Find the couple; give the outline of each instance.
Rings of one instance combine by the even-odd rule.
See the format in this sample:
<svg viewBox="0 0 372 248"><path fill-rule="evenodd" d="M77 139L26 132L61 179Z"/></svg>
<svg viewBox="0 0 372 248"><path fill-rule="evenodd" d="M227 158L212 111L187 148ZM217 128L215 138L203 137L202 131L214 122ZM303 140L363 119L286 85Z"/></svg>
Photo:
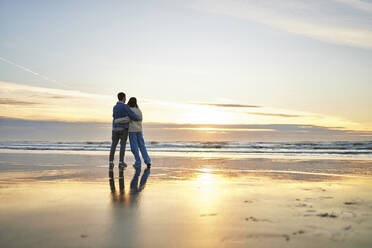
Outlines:
<svg viewBox="0 0 372 248"><path fill-rule="evenodd" d="M131 150L135 158L135 162L133 166L135 169L139 169L141 166L141 161L139 152L140 150L144 161L148 168L152 167L151 166L151 161L148 155L143 137L142 130L142 113L137 104L137 100L135 97L131 97L128 102L129 103L125 105L126 97L125 93L121 92L117 94L118 100L117 104L113 108L112 140L112 141L109 159L109 171L112 172L114 165L114 156L117 145L120 139L120 145L119 168L121 171L127 167L127 165L124 161L125 151L128 134L129 132L129 137Z"/></svg>

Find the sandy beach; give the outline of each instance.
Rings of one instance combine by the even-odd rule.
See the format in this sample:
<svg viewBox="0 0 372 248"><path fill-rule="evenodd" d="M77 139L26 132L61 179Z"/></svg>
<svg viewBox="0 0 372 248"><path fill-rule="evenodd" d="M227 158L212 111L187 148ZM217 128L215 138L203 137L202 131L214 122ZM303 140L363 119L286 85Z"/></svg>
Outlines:
<svg viewBox="0 0 372 248"><path fill-rule="evenodd" d="M153 158L153 168L136 172L132 167L127 167L123 178L119 178L117 168L113 179L109 179L106 163L107 155L49 154L19 153L2 153L0 157L1 180L0 185L0 237L1 247L188 247L370 247L372 243L370 235L372 228L372 198L370 193L372 189L372 164L369 160L273 159L254 158L236 159L216 159L157 156Z"/></svg>
<svg viewBox="0 0 372 248"><path fill-rule="evenodd" d="M3 0L0 6L0 248L246 248L372 248L372 0L267 1L247 0L211 0L85 1L69 0L57 1Z"/></svg>

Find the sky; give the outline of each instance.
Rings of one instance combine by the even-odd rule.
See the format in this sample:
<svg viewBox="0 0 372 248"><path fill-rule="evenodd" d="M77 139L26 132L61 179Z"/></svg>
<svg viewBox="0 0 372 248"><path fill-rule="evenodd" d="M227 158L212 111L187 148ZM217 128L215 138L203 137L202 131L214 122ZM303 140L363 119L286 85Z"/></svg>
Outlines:
<svg viewBox="0 0 372 248"><path fill-rule="evenodd" d="M1 139L35 139L48 137L39 132L27 137L24 125L43 123L54 126L58 123L83 127L88 124L101 123L106 127L101 139L109 138L109 127L112 120L112 106L116 103L116 92L123 91L129 96L137 97L150 138L166 140L178 139L263 140L362 139L372 140L372 45L372 1L352 0L290 0L286 1L268 0L263 1L245 0L190 0L98 1L90 0L42 1L0 0L0 113ZM66 127L65 132L77 134ZM8 126L16 121L20 125ZM184 130L193 130L192 135Z"/></svg>

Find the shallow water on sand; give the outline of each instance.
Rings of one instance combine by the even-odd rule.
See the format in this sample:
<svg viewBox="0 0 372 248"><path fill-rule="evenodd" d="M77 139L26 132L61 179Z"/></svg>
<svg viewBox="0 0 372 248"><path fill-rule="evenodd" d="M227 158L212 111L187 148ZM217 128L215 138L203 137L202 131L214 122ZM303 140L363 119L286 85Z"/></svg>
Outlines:
<svg viewBox="0 0 372 248"><path fill-rule="evenodd" d="M372 166L368 161L284 160L260 159L236 160L154 157L152 170L136 171L129 167L120 179L116 170L114 179L107 178L106 156L7 154L1 154L0 161L1 180L0 185L0 238L2 247L192 247L245 247L249 246L268 247L368 247L372 245L370 234L372 230L372 179L369 172Z"/></svg>

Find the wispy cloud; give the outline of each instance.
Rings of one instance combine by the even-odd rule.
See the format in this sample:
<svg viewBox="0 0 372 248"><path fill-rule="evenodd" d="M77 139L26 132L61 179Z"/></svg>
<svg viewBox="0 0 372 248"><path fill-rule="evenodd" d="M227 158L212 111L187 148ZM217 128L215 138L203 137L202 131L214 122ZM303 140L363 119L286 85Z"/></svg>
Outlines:
<svg viewBox="0 0 372 248"><path fill-rule="evenodd" d="M331 127L315 125L293 124L219 124L215 125L211 124L186 124L164 123L148 123L145 125L149 128L174 129L183 129L181 130L190 129L202 130L205 128L213 128L222 130L226 130L245 131L249 130L256 131L254 130L273 132L287 132L287 131L300 133L311 132L315 130L318 132L326 132L330 131L335 132L345 132L363 134L372 134L372 131L355 131L346 129L342 127Z"/></svg>
<svg viewBox="0 0 372 248"><path fill-rule="evenodd" d="M372 3L364 1L358 0L335 0L335 1L346 4L352 7L372 13Z"/></svg>
<svg viewBox="0 0 372 248"><path fill-rule="evenodd" d="M241 19L248 19L275 27L284 31L332 43L372 49L372 25L371 18L362 16L363 13L353 13L345 7L339 6L345 3L352 6L357 10L371 11L371 4L365 2L354 0L342 0L306 1L302 0L286 1L275 1L271 0L267 1L241 0L232 1L228 0L201 0L194 5L197 9L214 13L226 15Z"/></svg>
<svg viewBox="0 0 372 248"><path fill-rule="evenodd" d="M8 98L0 98L0 105L20 105L24 106L31 105L35 105L39 104L38 102L34 102L24 101L16 100Z"/></svg>
<svg viewBox="0 0 372 248"><path fill-rule="evenodd" d="M228 108L261 108L261 106L253 105L237 104L227 104L211 103L194 103L192 104L207 106L219 107Z"/></svg>
<svg viewBox="0 0 372 248"><path fill-rule="evenodd" d="M0 110L0 116L15 118L38 120L76 121L109 121L111 118L111 109L116 99L113 97L103 95L83 93L78 91L47 88L31 86L0 81L0 104L2 107Z"/></svg>
<svg viewBox="0 0 372 248"><path fill-rule="evenodd" d="M292 141L296 140L300 141L311 140L368 140L372 135L372 131L357 131L340 128L313 125L291 124L266 124L244 125L203 125L181 124L146 124L145 127L147 130L151 130L150 134L155 136L157 132L165 137L169 137L165 133L173 134L175 136L177 135L179 139L184 138L192 140L203 140L207 137L209 141L214 140L224 141L229 140L262 141Z"/></svg>
<svg viewBox="0 0 372 248"><path fill-rule="evenodd" d="M331 140L370 140L372 136L372 131L357 131L334 128L323 126L295 124L267 124L245 125L216 125L160 123L145 123L146 137L148 141L206 141L210 142L221 141L314 141L318 140L322 141ZM91 123L43 121L34 121L8 118L4 118L0 116L0 137L4 140L53 140L84 141L91 140L108 141L111 127L109 123Z"/></svg>
<svg viewBox="0 0 372 248"><path fill-rule="evenodd" d="M227 102L223 103L203 103L195 104L176 102L164 102L157 100L148 99L145 101L139 98L141 108L144 114L144 122L177 123L188 123L212 125L219 124L269 124L274 123L287 125L300 123L304 125L311 125L335 127L335 126L344 127L344 129L361 130L370 130L370 128L362 126L358 123L343 119L338 117L285 109L279 109L261 106ZM24 85L0 81L0 116L11 118L16 118L32 120L42 120L76 122L105 122L110 123L112 119L112 108L117 99L115 95L111 96L96 94L85 93L74 90L64 90ZM249 108L251 114L246 114ZM260 111L255 112L256 109Z"/></svg>
<svg viewBox="0 0 372 248"><path fill-rule="evenodd" d="M293 118L302 117L302 115L298 115L286 114L276 113L272 113L256 112L247 112L247 114L255 115L266 116L280 117L289 118Z"/></svg>
<svg viewBox="0 0 372 248"><path fill-rule="evenodd" d="M61 86L69 88L71 87L67 85L56 80L46 76L40 73L36 72L32 70L31 69L19 64L9 60L2 57L0 57L0 60L8 64L16 67L22 70L32 74L42 79L51 83L53 83L53 86Z"/></svg>

